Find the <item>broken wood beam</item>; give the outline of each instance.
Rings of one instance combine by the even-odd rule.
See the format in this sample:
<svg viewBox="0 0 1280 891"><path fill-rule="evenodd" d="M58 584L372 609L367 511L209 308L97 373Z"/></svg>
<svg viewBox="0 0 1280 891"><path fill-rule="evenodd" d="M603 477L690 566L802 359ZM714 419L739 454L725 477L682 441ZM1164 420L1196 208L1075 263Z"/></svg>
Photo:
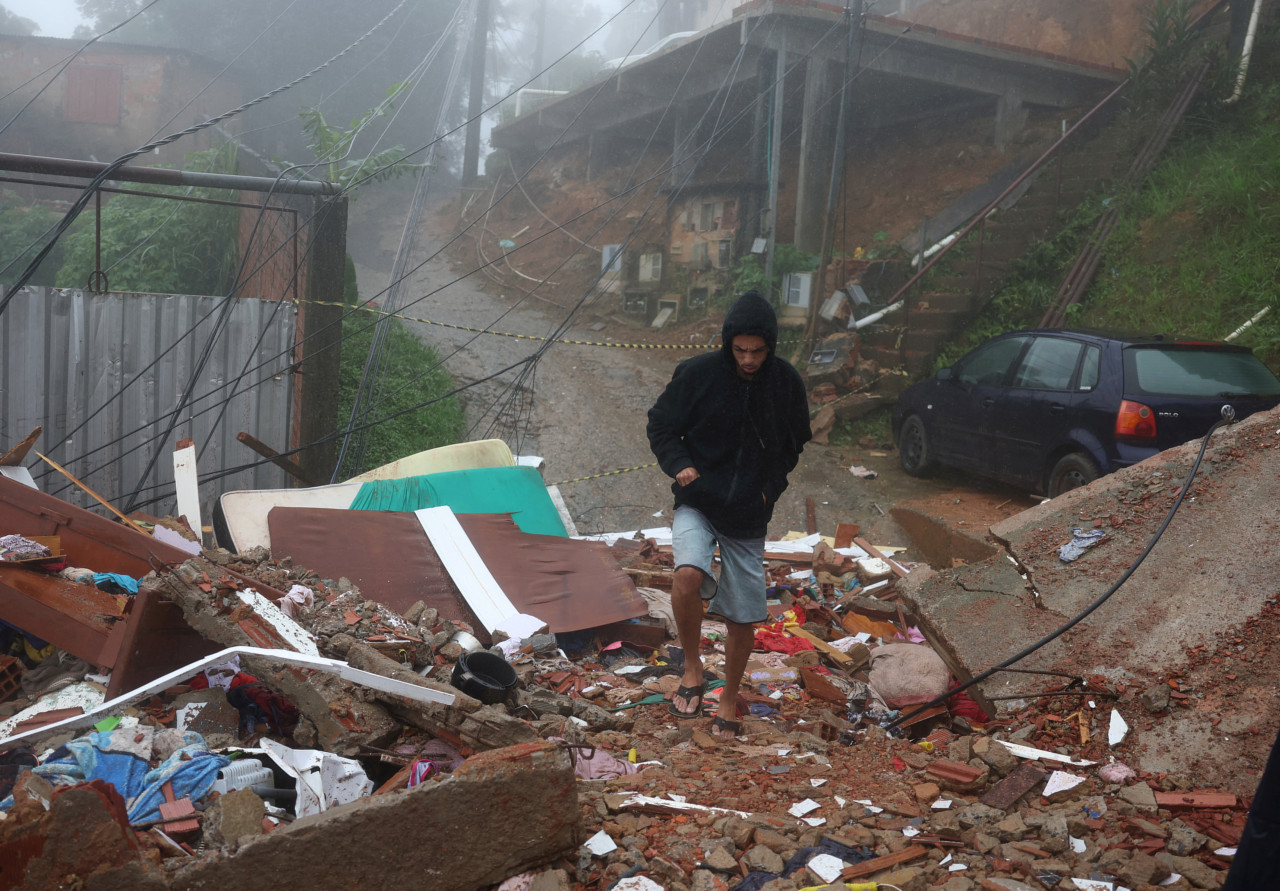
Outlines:
<svg viewBox="0 0 1280 891"><path fill-rule="evenodd" d="M237 434L237 440L285 471L308 487L322 485L304 471L298 464L277 452L247 432L241 432Z"/></svg>
<svg viewBox="0 0 1280 891"><path fill-rule="evenodd" d="M859 537L855 537L853 542L872 556L882 560L887 564L898 577L904 578L908 575L908 571L897 562L890 557L884 554L864 539Z"/></svg>

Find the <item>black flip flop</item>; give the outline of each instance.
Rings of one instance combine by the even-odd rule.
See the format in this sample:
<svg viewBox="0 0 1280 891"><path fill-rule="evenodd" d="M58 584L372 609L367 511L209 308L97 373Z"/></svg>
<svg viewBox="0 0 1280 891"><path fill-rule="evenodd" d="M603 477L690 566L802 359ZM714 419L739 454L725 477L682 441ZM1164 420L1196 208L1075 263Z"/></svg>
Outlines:
<svg viewBox="0 0 1280 891"><path fill-rule="evenodd" d="M695 686L680 686L675 692L669 705L669 712L676 717L686 719L701 717L703 699L705 691L703 685ZM689 701L696 698L697 702L696 707L688 712L679 710L674 701L677 696Z"/></svg>
<svg viewBox="0 0 1280 891"><path fill-rule="evenodd" d="M740 722L726 720L717 715L713 720L712 725L713 729L717 731L729 731L733 737L738 737L740 730Z"/></svg>

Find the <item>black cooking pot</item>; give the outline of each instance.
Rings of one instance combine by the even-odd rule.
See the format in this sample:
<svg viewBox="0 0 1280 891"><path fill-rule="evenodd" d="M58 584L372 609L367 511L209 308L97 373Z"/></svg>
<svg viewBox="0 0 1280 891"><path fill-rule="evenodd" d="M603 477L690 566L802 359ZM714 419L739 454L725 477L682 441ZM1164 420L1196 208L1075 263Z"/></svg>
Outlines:
<svg viewBox="0 0 1280 891"><path fill-rule="evenodd" d="M517 683L517 676L513 667L499 655L484 650L463 654L456 663L451 676L451 684L468 695L487 704L494 704L504 700Z"/></svg>

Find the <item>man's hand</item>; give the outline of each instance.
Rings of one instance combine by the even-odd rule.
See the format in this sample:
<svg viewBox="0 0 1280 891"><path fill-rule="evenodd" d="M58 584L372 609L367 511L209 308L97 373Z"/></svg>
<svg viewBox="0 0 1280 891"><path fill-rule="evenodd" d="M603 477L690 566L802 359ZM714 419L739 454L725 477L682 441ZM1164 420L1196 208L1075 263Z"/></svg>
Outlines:
<svg viewBox="0 0 1280 891"><path fill-rule="evenodd" d="M690 466L685 468L678 473L675 478L677 483L683 487L689 485L701 476L694 467Z"/></svg>

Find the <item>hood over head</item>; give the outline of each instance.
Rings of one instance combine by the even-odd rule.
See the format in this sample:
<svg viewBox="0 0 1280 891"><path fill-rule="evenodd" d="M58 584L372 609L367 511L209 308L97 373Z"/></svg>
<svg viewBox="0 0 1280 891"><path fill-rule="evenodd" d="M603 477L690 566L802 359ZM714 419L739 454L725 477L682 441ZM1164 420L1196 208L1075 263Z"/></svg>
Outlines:
<svg viewBox="0 0 1280 891"><path fill-rule="evenodd" d="M755 290L741 294L730 308L726 316L722 330L722 351L732 361L732 341L736 335L754 335L763 338L768 348L770 357L775 353L778 334L778 326L776 314L771 304Z"/></svg>

